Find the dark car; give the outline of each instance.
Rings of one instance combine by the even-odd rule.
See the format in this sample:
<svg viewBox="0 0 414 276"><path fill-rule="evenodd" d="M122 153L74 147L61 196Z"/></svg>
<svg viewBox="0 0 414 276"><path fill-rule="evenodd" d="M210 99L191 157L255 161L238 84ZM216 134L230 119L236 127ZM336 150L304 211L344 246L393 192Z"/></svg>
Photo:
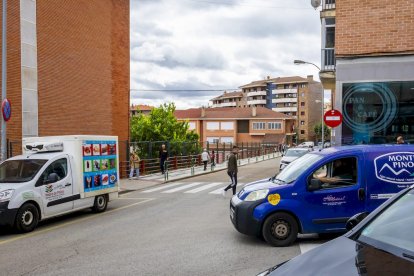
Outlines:
<svg viewBox="0 0 414 276"><path fill-rule="evenodd" d="M351 218L347 224L347 229L353 229L344 235L290 260L269 269L258 275L333 275L337 276L344 275L348 276L357 275L414 275L414 185L394 196L369 215L361 213Z"/></svg>

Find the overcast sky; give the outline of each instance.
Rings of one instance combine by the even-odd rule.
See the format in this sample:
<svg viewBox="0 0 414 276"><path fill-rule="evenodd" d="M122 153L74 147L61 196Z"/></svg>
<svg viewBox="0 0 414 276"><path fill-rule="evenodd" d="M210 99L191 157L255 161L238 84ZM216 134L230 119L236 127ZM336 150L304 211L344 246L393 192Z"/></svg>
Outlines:
<svg viewBox="0 0 414 276"><path fill-rule="evenodd" d="M223 89L236 89L240 86L269 76L274 77L313 75L318 81L318 70L310 65L293 65L293 59L301 59L320 65L321 29L319 12L312 8L309 0L210 0L131 0L131 104L147 104L157 106L164 102L173 101L179 109L208 105L209 99L221 94ZM164 91L156 92L143 90L186 90L188 91ZM188 90L222 90L201 92Z"/></svg>

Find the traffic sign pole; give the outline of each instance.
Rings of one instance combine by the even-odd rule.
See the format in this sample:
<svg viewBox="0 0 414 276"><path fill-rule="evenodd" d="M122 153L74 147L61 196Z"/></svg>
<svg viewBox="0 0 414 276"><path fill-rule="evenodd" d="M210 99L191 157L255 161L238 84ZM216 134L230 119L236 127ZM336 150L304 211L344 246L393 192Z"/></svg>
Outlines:
<svg viewBox="0 0 414 276"><path fill-rule="evenodd" d="M2 5L3 3L2 20L2 100L5 100L7 95L6 91L7 87L7 0L3 0ZM1 161L5 160L7 156L6 133L6 123L3 118L1 125Z"/></svg>

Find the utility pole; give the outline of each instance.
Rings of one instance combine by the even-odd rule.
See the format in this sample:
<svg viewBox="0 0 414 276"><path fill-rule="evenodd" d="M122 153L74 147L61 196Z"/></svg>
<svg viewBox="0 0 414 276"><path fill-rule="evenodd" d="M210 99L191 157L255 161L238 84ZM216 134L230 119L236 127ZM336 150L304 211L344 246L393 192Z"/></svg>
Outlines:
<svg viewBox="0 0 414 276"><path fill-rule="evenodd" d="M7 84L7 0L3 0L2 25L2 103L6 99L7 93L6 94ZM1 130L1 161L4 161L7 157L7 151L6 128L6 121L2 117Z"/></svg>

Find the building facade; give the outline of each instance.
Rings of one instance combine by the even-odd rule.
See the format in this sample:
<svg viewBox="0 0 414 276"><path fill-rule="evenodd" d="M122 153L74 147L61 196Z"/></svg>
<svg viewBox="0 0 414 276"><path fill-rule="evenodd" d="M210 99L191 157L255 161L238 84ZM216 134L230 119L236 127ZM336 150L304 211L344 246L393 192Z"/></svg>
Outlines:
<svg viewBox="0 0 414 276"><path fill-rule="evenodd" d="M120 141L129 139L129 0L70 0L64 1L42 0L21 0L19 1L8 1L7 12L8 25L7 40L7 97L12 104L12 118L7 124L7 139L20 143L23 137L56 135L85 134L116 135Z"/></svg>
<svg viewBox="0 0 414 276"><path fill-rule="evenodd" d="M315 136L314 127L316 124L321 123L322 117L322 85L318 82L314 81L312 75L305 78L294 76L292 77L286 77L272 78L268 77L264 80L251 82L251 83L240 87L247 97L246 104L247 107L254 106L265 107L292 117L295 119L295 131L297 134L295 138L295 142L314 141L319 138Z"/></svg>
<svg viewBox="0 0 414 276"><path fill-rule="evenodd" d="M325 48L322 44L322 67L333 76L327 83L335 82L334 107L342 111L344 119L343 124L335 129L334 135L336 144L395 143L397 136L402 135L407 140L414 141L414 111L412 107L414 100L414 30L412 21L414 9L414 1L388 1L324 0L322 4L322 38L333 40L332 54L324 55Z"/></svg>
<svg viewBox="0 0 414 276"><path fill-rule="evenodd" d="M134 116L140 113L147 115L151 112L154 107L153 106L145 105L136 105L132 104L130 107L130 116Z"/></svg>
<svg viewBox="0 0 414 276"><path fill-rule="evenodd" d="M200 137L200 142L219 143L275 143L279 144L286 143L291 144L293 135L292 131L294 119L289 116L273 111L263 107L243 107L239 108L202 108L183 110L176 110L175 115L179 121L188 121L191 130L194 130Z"/></svg>
<svg viewBox="0 0 414 276"><path fill-rule="evenodd" d="M214 108L227 107L246 107L246 98L245 93L241 91L229 92L225 91L223 94L217 97L210 100L210 106Z"/></svg>

